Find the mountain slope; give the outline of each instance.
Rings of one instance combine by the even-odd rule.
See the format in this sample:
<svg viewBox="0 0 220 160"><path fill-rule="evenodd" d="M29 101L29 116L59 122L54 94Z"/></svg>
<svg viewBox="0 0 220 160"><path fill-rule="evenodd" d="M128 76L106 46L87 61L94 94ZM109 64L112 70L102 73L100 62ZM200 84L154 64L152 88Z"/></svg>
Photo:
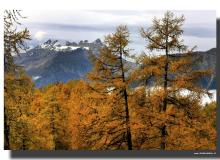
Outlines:
<svg viewBox="0 0 220 160"><path fill-rule="evenodd" d="M102 42L98 39L91 43L86 40L84 41L80 41L78 44L74 42L67 42L63 44L56 40L55 41L49 40L42 44L30 50L25 54L22 54L19 56L14 57L15 63L18 65L23 66L26 71L33 79L37 87L41 87L47 85L51 83L60 82L65 82L72 79L81 79L85 78L86 73L88 73L92 68L92 64L89 58L88 49L92 49L94 54L97 54L99 49L103 46ZM201 83L203 87L211 89L216 89L216 75L215 71L216 61L216 48L211 49L205 52L195 52L195 57L199 56L201 60L196 62L193 69L213 69L213 76L210 78L203 78L200 83ZM133 68L138 66L133 63L129 61L129 65L132 65Z"/></svg>
<svg viewBox="0 0 220 160"><path fill-rule="evenodd" d="M209 77L203 78L200 83L201 83L203 87L210 89L216 89L216 52L217 52L216 48L213 48L205 52L195 52L195 55L200 57L199 58L201 59L194 64L194 69L202 70L205 69L209 69L211 70L213 74Z"/></svg>
<svg viewBox="0 0 220 160"><path fill-rule="evenodd" d="M60 82L65 82L71 79L79 79L84 78L84 75L91 70L92 66L91 62L89 60L87 51L83 49L80 48L73 51L60 52L56 52L51 54L47 51L37 50L42 53L39 53L41 54L37 56L33 56L19 57L17 58L16 63L24 67L26 71L33 79L35 81L36 87L40 87L51 83Z"/></svg>
<svg viewBox="0 0 220 160"><path fill-rule="evenodd" d="M41 87L47 85L51 83L60 82L65 82L71 79L80 79L84 78L86 73L90 72L92 65L89 59L88 50L90 46L95 52L98 48L102 46L102 43L98 40L92 43L88 43L86 40L86 44L82 42L79 45L75 43L66 42L68 43L68 47L65 45L61 45L57 46L58 41L48 40L43 44L36 47L30 50L25 54L22 54L19 56L14 57L15 63L19 65L24 67L28 75L32 76L33 80L35 83L36 87Z"/></svg>

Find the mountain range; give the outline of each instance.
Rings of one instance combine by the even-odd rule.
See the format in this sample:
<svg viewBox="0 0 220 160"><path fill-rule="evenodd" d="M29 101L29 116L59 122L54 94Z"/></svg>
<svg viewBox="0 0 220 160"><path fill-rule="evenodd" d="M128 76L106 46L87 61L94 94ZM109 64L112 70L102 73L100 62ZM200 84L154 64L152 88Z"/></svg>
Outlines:
<svg viewBox="0 0 220 160"><path fill-rule="evenodd" d="M44 43L37 46L27 51L27 52L14 57L14 60L17 65L23 66L26 71L28 75L30 75L35 83L35 87L41 87L47 85L51 83L60 82L65 82L71 79L80 79L84 78L86 73L90 71L92 67L92 65L89 59L88 52L89 49L93 50L93 52L98 52L99 48L103 46L103 45L100 39L95 40L94 42L90 43L86 40L84 41L80 41L77 45L77 43L68 41L64 44L61 44L59 41L50 39Z"/></svg>
<svg viewBox="0 0 220 160"><path fill-rule="evenodd" d="M36 87L41 87L52 83L61 82L66 82L72 79L84 79L86 74L93 68L92 64L89 57L88 51L91 50L95 54L97 54L100 48L104 46L100 39L96 39L95 41L91 42L87 40L80 41L79 43L66 41L65 43L62 43L57 40L52 40L50 39L43 43L33 48L18 56L14 56L14 60L17 65L23 66L27 73L27 74L31 76L34 82ZM193 64L195 69L213 69L213 74L211 78L203 78L201 82L204 87L211 89L216 89L216 74L215 70L216 62L216 48L214 48L204 52L195 52L195 55L200 57L201 60ZM134 66L138 65L130 62Z"/></svg>

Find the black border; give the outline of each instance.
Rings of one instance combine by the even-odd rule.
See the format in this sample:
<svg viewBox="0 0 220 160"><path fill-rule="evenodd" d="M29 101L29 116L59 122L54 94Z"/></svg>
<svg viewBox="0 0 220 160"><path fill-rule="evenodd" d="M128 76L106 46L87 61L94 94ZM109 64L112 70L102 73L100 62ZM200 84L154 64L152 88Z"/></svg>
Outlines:
<svg viewBox="0 0 220 160"><path fill-rule="evenodd" d="M11 151L10 157L13 159L14 158L24 158L22 159L29 158L35 159L52 158L54 159L61 158L65 159L70 158L94 158L98 159L107 158L118 158L122 159L133 158L175 158L173 159L180 158L200 158L198 159L205 158L211 158L213 159L219 157L219 153L213 154L193 154L195 153L199 153L199 152L206 153L214 153L216 152L204 151L197 151L197 152L193 151L163 151L159 150L155 151L143 150L139 150L127 151L129 150L124 151L120 150L112 151L113 150L105 151L80 151L82 150L74 151L56 150L54 151Z"/></svg>
<svg viewBox="0 0 220 160"><path fill-rule="evenodd" d="M99 159L104 158L154 158L210 158L214 159L220 156L219 150L220 142L219 138L217 138L217 148L216 152L214 151L163 151L159 150L155 151L144 150L122 151L123 150L111 151L88 151L78 150L68 151L64 150L46 151L10 151L10 157L11 159L18 158L26 159L27 158L38 159L42 159L46 158L53 159L61 158L65 159L70 158L95 158ZM217 84L217 106L218 106L220 105L219 103L220 94L218 91L220 91L220 84L219 86L220 78L220 74L218 74L218 68L220 68L220 55L217 54L216 64ZM220 53L220 42L219 44L220 36L220 19L217 19L216 27L217 33L217 39L216 43L217 49L217 53ZM217 118L217 131L219 131L220 127L220 116L218 114ZM220 111L219 108L217 107L217 113L219 114Z"/></svg>

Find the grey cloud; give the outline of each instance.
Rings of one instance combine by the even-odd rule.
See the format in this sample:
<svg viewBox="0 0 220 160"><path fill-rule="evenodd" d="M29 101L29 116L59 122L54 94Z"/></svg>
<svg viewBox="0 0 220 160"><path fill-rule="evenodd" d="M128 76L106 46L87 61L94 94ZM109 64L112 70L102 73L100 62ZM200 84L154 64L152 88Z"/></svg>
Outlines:
<svg viewBox="0 0 220 160"><path fill-rule="evenodd" d="M146 43L140 36L139 31L141 26L145 28L149 27L152 23L151 19L155 16L160 17L166 11L148 10L97 10L85 10L83 11L67 11L60 13L50 13L49 15L45 14L42 19L37 16L33 16L32 21L25 22L25 26L31 30L33 34L39 31L43 31L47 33L47 38L51 38L71 40L79 40L83 39L94 40L95 38L99 38L103 39L104 35L114 32L116 26L125 22L129 23L128 27L131 34L131 40L134 44L140 46L137 48L142 48L141 46ZM174 11L178 15L185 14L186 20L184 26L184 39L187 44L188 45L197 43L200 49L208 49L213 46L215 46L216 37L215 12L197 11ZM31 15L32 11L28 14Z"/></svg>
<svg viewBox="0 0 220 160"><path fill-rule="evenodd" d="M199 27L186 27L188 28L183 28L184 32L184 35L189 36L191 36L203 38L215 38L216 36L216 32L215 28L211 28Z"/></svg>
<svg viewBox="0 0 220 160"><path fill-rule="evenodd" d="M156 11L146 11L130 10L88 10L88 12L99 13L103 14L101 13L107 14L119 16L126 15L126 16L131 15L137 15L141 13L156 13L154 14L162 12L160 11L161 12Z"/></svg>
<svg viewBox="0 0 220 160"><path fill-rule="evenodd" d="M36 27L40 27L43 29L50 30L54 30L73 31L77 31L101 32L111 33L115 28L118 25L81 25L69 24L65 24L47 23L41 24L37 23L39 24L31 24ZM215 26L213 27L198 27L194 26L192 27L188 26L183 28L185 37L186 36L192 36L202 38L212 38L216 37L216 33ZM128 25L128 27L131 33L138 32L139 30L142 26L132 25ZM144 28L147 28L149 26L144 26Z"/></svg>
<svg viewBox="0 0 220 160"><path fill-rule="evenodd" d="M62 24L45 24L46 29L47 28L54 29L58 30L57 29L72 31L71 30L85 31L98 32L105 32L109 33L113 31L117 25L116 26L104 25L83 25ZM186 36L191 36L203 38L207 38L216 37L216 33L215 28L199 27L186 27L184 28L183 28L185 37ZM132 25L128 25L130 32L139 32L139 30L141 27L142 26ZM150 26L144 26L146 28Z"/></svg>
<svg viewBox="0 0 220 160"><path fill-rule="evenodd" d="M49 30L57 30L74 31L72 30L77 31L93 31L97 32L110 31L114 29L114 27L113 26L101 25L83 25L67 24L50 23L42 23L44 24L36 23L37 24L32 23L32 24L29 25L36 28L39 28Z"/></svg>

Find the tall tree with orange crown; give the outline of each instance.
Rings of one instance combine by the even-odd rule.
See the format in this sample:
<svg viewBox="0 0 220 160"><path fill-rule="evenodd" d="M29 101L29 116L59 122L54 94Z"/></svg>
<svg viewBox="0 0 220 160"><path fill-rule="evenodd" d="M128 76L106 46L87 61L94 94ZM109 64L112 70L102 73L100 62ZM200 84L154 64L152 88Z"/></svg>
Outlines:
<svg viewBox="0 0 220 160"><path fill-rule="evenodd" d="M127 74L129 70L129 67L125 59L126 57L130 57L128 46L129 42L129 32L126 26L117 27L115 32L105 37L105 47L101 49L98 56L93 56L94 66L93 70L88 75L90 82L91 89L92 88L100 94L108 97L114 97L112 100L112 109L122 122L121 125L112 130L120 130L121 134L115 131L111 133L116 133L114 137L110 141L108 145L117 145L121 146L121 143L125 141L127 144L127 149L132 151L132 137L130 124L130 120L128 98L128 89L129 81L127 78Z"/></svg>
<svg viewBox="0 0 220 160"><path fill-rule="evenodd" d="M153 106L157 105L157 110L159 115L161 115L161 120L160 124L158 127L160 131L160 138L161 140L160 145L160 149L164 150L168 147L166 138L170 133L168 131L170 124L173 123L171 119L175 119L175 115L168 113L170 110L170 106L178 108L183 109L187 115L189 119L195 118L194 113L198 113L199 109L198 103L201 99L201 95L205 94L209 94L207 90L203 88L199 85L198 81L201 77L210 75L211 72L208 70L197 70L193 69L193 62L198 59L193 53L193 49L189 49L183 42L180 36L184 33L182 28L185 20L184 16L176 17L171 11L167 11L161 19L154 18L152 26L147 29L141 28L141 36L148 42L146 48L151 51L158 55L151 56L145 55L141 57L141 61L142 67L139 71L138 78L146 83L153 82L155 88L151 97L151 105ZM189 91L189 96L183 96L181 93L185 90ZM154 118L160 117L158 116Z"/></svg>

